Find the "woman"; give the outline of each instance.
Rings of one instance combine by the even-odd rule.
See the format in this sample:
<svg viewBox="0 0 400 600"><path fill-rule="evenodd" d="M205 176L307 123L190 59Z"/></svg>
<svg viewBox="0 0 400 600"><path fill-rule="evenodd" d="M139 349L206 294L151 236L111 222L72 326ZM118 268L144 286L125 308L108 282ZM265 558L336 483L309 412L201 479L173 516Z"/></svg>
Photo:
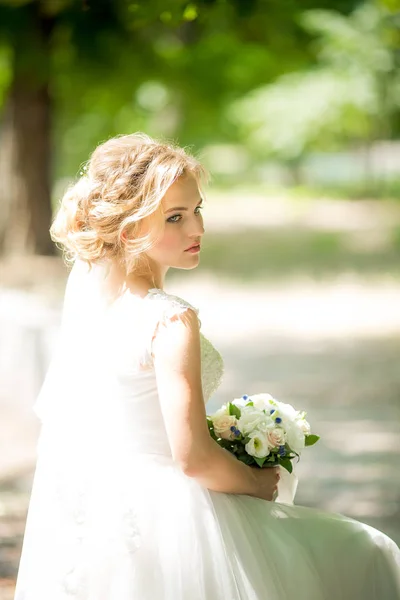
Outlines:
<svg viewBox="0 0 400 600"><path fill-rule="evenodd" d="M75 262L67 285L59 345L35 408L42 421L36 468L17 583L16 600L267 600L395 600L400 598L400 553L393 541L379 531L343 516L273 502L279 478L278 469L254 469L241 463L211 440L206 423L205 402L219 385L223 369L221 355L201 333L197 311L186 302L162 291L168 268L192 269L198 265L203 233L201 183L203 172L198 162L182 150L137 133L112 139L97 147L81 179L67 191L51 229L52 239L62 245Z"/></svg>

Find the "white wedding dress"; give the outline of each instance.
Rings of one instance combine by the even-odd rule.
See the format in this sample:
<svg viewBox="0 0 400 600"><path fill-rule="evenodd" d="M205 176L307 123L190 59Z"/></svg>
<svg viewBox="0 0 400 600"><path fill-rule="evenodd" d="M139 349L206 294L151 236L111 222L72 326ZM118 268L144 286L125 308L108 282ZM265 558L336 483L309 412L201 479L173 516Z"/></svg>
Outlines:
<svg viewBox="0 0 400 600"><path fill-rule="evenodd" d="M160 408L151 354L151 340L158 323L183 313L189 305L185 301L158 290L151 290L145 299L126 294L110 306L101 289L106 267L97 264L89 274L85 265L77 261L69 277L59 346L34 409L42 420L37 462L17 582L15 600L400 600L400 552L395 543L379 531L344 516L293 505L210 491L183 473L173 461ZM222 358L207 339L202 337L202 375L205 400L215 392L223 374Z"/></svg>

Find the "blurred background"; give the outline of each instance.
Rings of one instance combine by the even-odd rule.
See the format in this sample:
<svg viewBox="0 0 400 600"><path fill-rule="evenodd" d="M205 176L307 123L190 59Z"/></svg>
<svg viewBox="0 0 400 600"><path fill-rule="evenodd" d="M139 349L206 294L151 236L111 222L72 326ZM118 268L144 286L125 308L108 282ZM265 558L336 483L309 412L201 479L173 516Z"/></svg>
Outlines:
<svg viewBox="0 0 400 600"><path fill-rule="evenodd" d="M0 600L12 598L33 475L39 424L32 410L57 339L67 270L48 233L51 217L68 183L76 178L95 145L116 134L139 131L173 140L193 151L213 174L204 213L206 229L200 267L194 272L170 272L166 290L182 296L199 308L204 331L225 358L225 381L209 405L210 410L238 394L266 391L305 410L321 441L302 455L297 503L343 513L380 528L400 543L400 367L400 5L398 0L9 0L0 1Z"/></svg>

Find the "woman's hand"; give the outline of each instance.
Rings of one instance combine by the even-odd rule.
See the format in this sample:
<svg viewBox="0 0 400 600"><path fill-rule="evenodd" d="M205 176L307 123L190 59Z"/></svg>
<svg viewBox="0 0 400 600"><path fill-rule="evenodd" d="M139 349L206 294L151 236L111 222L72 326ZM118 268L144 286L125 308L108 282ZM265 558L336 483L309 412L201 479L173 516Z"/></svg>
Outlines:
<svg viewBox="0 0 400 600"><path fill-rule="evenodd" d="M255 491L252 495L259 498L270 501L275 500L278 490L278 485L280 477L280 466L276 467L268 467L264 468L252 467L256 481L256 487Z"/></svg>

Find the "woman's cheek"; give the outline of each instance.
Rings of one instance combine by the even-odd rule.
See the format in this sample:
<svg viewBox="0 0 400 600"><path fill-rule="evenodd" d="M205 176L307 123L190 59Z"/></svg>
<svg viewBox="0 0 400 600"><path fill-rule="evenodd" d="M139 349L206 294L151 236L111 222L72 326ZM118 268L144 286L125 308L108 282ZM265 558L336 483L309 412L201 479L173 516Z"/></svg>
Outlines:
<svg viewBox="0 0 400 600"><path fill-rule="evenodd" d="M167 251L173 249L178 245L179 241L179 237L176 232L173 232L169 231L164 234L164 236L162 240L161 239L162 249Z"/></svg>
<svg viewBox="0 0 400 600"><path fill-rule="evenodd" d="M166 233L160 241L155 245L154 249L158 254L162 255L168 253L176 247L177 243L176 239L176 235L170 233Z"/></svg>

